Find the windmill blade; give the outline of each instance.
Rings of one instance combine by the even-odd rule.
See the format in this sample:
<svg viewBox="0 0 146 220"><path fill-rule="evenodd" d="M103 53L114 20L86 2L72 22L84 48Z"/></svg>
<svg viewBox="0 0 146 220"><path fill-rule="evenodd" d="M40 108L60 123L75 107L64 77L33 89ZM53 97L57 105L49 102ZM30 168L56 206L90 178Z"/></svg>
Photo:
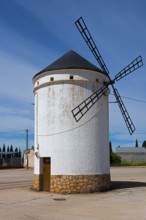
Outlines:
<svg viewBox="0 0 146 220"><path fill-rule="evenodd" d="M117 74L116 75L114 80L118 81L119 80L128 75L129 74L142 66L143 66L142 58L143 57L139 56L127 66Z"/></svg>
<svg viewBox="0 0 146 220"><path fill-rule="evenodd" d="M82 17L80 17L75 23L76 26L81 34L83 38L87 44L92 53L99 64L101 68L105 73L109 74L109 72L100 53L88 29Z"/></svg>
<svg viewBox="0 0 146 220"><path fill-rule="evenodd" d="M96 91L90 96L86 99L80 104L72 110L73 117L75 118L76 122L78 122L85 114L97 101L98 100L99 100L102 95L108 90L108 86L105 85L103 86L99 89Z"/></svg>
<svg viewBox="0 0 146 220"><path fill-rule="evenodd" d="M127 127L129 131L130 135L132 135L135 130L135 127L126 108L121 98L121 97L118 92L117 89L114 88L114 90L113 88L114 94L120 109L124 119Z"/></svg>

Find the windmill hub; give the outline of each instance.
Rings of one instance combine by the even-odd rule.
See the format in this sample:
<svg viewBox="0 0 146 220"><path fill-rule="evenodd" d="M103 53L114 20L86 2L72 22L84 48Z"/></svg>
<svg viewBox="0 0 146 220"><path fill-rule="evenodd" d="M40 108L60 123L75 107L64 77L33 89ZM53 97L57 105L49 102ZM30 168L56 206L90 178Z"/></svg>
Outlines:
<svg viewBox="0 0 146 220"><path fill-rule="evenodd" d="M111 80L111 79L108 81L104 82L105 87L106 86L113 85L115 82L115 80Z"/></svg>

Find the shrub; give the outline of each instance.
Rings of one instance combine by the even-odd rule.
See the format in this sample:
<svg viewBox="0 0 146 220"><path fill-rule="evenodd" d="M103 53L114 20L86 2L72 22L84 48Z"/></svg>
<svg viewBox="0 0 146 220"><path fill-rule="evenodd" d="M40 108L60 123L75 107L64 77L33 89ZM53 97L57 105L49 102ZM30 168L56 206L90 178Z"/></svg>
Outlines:
<svg viewBox="0 0 146 220"><path fill-rule="evenodd" d="M121 157L116 154L117 153L111 152L110 157L110 165L113 166L120 166L121 164Z"/></svg>

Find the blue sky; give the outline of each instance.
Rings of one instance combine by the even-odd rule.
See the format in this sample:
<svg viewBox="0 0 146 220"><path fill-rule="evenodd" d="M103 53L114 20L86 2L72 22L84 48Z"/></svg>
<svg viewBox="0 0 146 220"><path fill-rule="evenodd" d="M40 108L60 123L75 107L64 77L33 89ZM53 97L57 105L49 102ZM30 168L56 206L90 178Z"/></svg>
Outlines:
<svg viewBox="0 0 146 220"><path fill-rule="evenodd" d="M12 144L17 147L25 148L25 129L29 128L29 146L33 145L33 131L34 127L33 110L33 89L32 78L35 74L70 50L74 50L94 64L97 65L96 61L84 42L77 29L74 23L81 15L83 17L96 43L98 48L104 59L112 77L139 55L142 55L144 65L146 62L146 15L145 11L146 7L146 0L93 0L89 1L85 0L27 0L0 0L0 25L1 29L0 40L0 74L1 78L0 83L0 147L5 143L8 145ZM134 146L136 138L140 145L146 138L146 91L145 87L146 83L146 64L144 66L128 76L117 82L116 87L121 95L134 124L136 128L135 134L131 136L129 134L117 104L109 104L110 110L110 138L114 147L119 146ZM110 102L115 100L111 89ZM128 97L135 100L131 100L123 97Z"/></svg>

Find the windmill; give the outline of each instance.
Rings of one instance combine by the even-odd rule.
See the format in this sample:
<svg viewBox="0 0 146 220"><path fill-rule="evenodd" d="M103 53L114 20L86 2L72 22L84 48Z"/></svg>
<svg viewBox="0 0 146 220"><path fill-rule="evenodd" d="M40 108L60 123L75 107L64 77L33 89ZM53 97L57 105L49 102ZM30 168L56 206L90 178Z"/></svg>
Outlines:
<svg viewBox="0 0 146 220"><path fill-rule="evenodd" d="M90 50L94 56L103 72L107 74L109 80L106 82L104 82L102 86L88 97L82 102L72 110L73 117L75 118L76 122L78 122L94 104L101 98L103 94L108 91L108 88L111 84L112 89L121 112L127 127L130 134L131 136L135 130L135 127L127 110L118 91L114 86L115 82L120 80L134 71L142 66L143 66L143 64L141 56L139 56L135 59L128 65L115 75L114 79L111 79L110 74L109 76L109 71L97 47L85 23L82 17L80 17L75 23L75 24L83 38Z"/></svg>

